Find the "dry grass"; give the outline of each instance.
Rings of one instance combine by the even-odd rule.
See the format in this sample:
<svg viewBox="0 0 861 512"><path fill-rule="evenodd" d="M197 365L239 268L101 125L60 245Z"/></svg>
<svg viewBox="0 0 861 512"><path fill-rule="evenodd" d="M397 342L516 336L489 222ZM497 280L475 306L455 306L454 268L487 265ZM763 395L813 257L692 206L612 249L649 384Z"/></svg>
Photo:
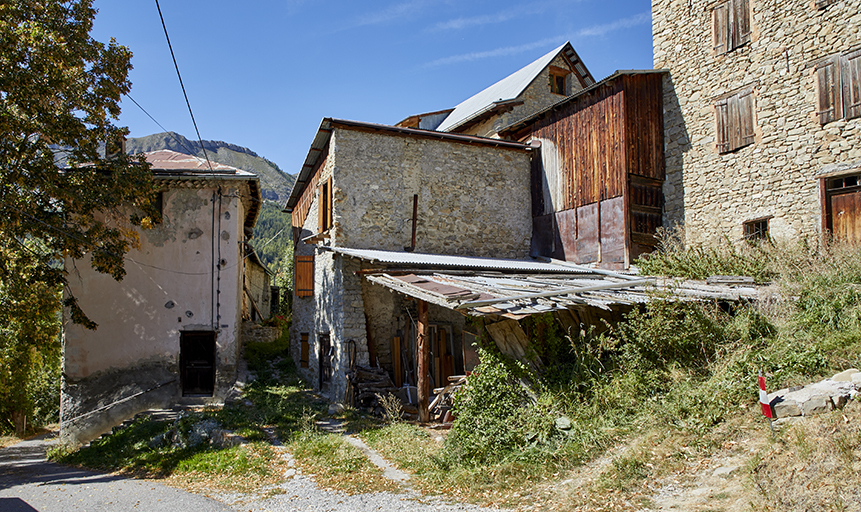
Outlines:
<svg viewBox="0 0 861 512"><path fill-rule="evenodd" d="M782 430L776 442L761 453L757 463L752 468L752 481L763 497L755 503L755 509L763 511L839 511L856 512L861 511L861 404L856 401L849 404L842 410L818 417L808 418Z"/></svg>

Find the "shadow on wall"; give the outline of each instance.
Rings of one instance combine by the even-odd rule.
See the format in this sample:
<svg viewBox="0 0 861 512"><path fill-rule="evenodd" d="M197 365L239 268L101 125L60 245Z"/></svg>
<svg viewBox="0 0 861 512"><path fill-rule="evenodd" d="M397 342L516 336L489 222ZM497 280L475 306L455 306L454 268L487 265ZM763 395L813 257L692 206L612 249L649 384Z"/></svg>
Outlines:
<svg viewBox="0 0 861 512"><path fill-rule="evenodd" d="M681 109L671 73L667 73L664 78L663 86L664 90L665 168L666 175L663 188L665 202L663 221L663 226L670 227L684 224L685 219L684 163L684 156L692 147L690 138Z"/></svg>

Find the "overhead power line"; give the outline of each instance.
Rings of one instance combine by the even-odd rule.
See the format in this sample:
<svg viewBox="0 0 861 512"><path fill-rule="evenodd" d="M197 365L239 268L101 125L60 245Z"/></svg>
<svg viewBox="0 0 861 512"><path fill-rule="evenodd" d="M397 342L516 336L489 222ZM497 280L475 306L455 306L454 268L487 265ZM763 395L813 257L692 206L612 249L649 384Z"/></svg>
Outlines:
<svg viewBox="0 0 861 512"><path fill-rule="evenodd" d="M158 0L155 0L165 35L176 71L193 124L194 128L208 165L211 172L213 171L211 163L202 141L192 110L181 76L172 46L169 37L165 22L162 14Z"/></svg>

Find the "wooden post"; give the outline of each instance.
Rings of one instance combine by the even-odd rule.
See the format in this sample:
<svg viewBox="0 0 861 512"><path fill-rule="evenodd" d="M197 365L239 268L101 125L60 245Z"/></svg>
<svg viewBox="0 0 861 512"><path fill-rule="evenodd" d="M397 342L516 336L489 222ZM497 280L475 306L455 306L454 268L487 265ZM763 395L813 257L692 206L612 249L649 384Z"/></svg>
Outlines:
<svg viewBox="0 0 861 512"><path fill-rule="evenodd" d="M419 421L426 424L429 420L429 413L428 409L429 399L429 385L428 381L429 361L429 341L428 304L424 301L418 301L418 313L417 346L418 352L417 385Z"/></svg>

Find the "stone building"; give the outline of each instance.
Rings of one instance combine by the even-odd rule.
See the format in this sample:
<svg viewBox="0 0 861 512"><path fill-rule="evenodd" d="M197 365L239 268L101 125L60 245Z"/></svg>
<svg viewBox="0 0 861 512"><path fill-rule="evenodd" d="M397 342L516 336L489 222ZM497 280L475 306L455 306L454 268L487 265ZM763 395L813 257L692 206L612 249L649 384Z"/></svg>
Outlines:
<svg viewBox="0 0 861 512"><path fill-rule="evenodd" d="M595 83L594 79L570 43L567 42L512 74L465 100L451 109L412 116L400 122L397 126L418 128L456 133L462 133L487 137L498 137L498 133L506 127L538 112Z"/></svg>
<svg viewBox="0 0 861 512"><path fill-rule="evenodd" d="M99 325L94 332L67 321L63 333L64 361L61 404L61 437L67 441L85 443L138 412L181 404L203 404L224 401L236 379L242 308L246 232L250 235L257 218L261 198L256 174L167 150L146 153L155 181L160 185L161 221L149 229L136 229L141 243L126 254L125 276L121 282L92 269L89 261L65 260L69 289L87 315Z"/></svg>
<svg viewBox="0 0 861 512"><path fill-rule="evenodd" d="M380 267L372 258L344 251L371 250L417 254L442 254L472 257L524 258L529 255L531 228L529 189L531 148L525 144L463 135L326 118L322 122L285 208L292 213L296 268L291 346L302 375L333 400L343 400L346 387L345 372L351 364L391 366L391 343L400 326L409 323L401 299L362 280L361 271ZM461 314L433 306L430 312L431 321L441 325L453 342L460 334L465 321ZM402 340L409 335L401 330Z"/></svg>
<svg viewBox="0 0 861 512"><path fill-rule="evenodd" d="M664 225L684 224L687 242L697 244L725 236L732 240L766 237L789 239L831 231L835 237L861 241L861 72L861 0L652 0L654 66L671 70L664 83L664 112L666 172Z"/></svg>

